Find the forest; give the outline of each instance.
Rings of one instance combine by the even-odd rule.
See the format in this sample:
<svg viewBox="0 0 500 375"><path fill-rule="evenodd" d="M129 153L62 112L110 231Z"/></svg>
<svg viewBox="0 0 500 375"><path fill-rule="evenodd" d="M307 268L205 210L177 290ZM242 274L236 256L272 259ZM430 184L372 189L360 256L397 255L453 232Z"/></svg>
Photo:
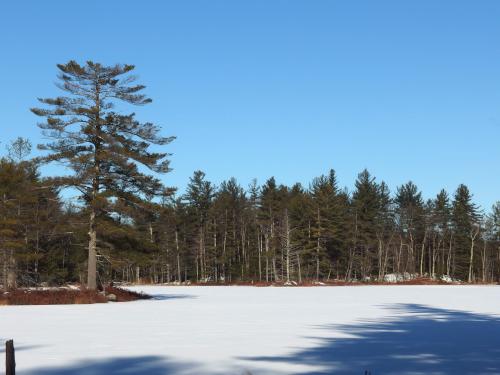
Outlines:
<svg viewBox="0 0 500 375"><path fill-rule="evenodd" d="M164 186L159 176L170 171L168 152L151 151L150 145L163 150L175 137L160 137L160 126L137 121L134 113L123 115L122 106L143 106L152 101L140 92L146 87L134 83L133 65L104 66L90 61L83 65L72 61L59 65L58 86L67 96L40 100L41 106L31 111L44 120L38 125L48 143L37 146L43 156L31 157L32 144L29 139L1 140L7 145L5 156L0 159L0 282L5 289L19 286L58 285L71 282L85 283L90 289L112 281L160 283L273 283L296 284L327 281L370 282L384 281L389 277L422 277L476 283L498 282L500 278L500 201L485 211L476 205L468 188L464 183L451 192L443 190L432 199L425 199L419 188L410 181L392 190L367 170L360 171L351 191L340 186L333 169L313 179L307 186L278 184L273 176L260 185L255 179L249 186L241 186L234 177L216 185L201 171L194 171L184 192ZM59 163L71 172L58 176L43 176L40 169L48 163ZM78 200L67 199L67 190L78 193Z"/></svg>

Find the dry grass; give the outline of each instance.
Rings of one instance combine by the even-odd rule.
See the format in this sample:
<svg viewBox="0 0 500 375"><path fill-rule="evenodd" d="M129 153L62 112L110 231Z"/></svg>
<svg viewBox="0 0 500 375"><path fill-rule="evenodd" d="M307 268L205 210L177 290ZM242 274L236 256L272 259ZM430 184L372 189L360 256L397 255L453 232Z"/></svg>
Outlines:
<svg viewBox="0 0 500 375"><path fill-rule="evenodd" d="M116 297L116 302L125 302L139 300L147 299L151 299L153 297L152 296L142 293L140 293L113 286L109 286L105 288L106 294L114 294Z"/></svg>
<svg viewBox="0 0 500 375"><path fill-rule="evenodd" d="M18 289L0 294L0 304L7 305L47 305L70 304L83 304L104 303L108 302L105 296L94 291L86 290L78 290L56 289L47 290L27 289Z"/></svg>
<svg viewBox="0 0 500 375"><path fill-rule="evenodd" d="M84 304L105 303L109 301L103 293L84 289L76 290L61 288L56 289L18 289L7 292L0 292L0 305L51 305L74 304ZM116 296L116 302L124 302L151 298L150 296L111 286L106 288L106 295L113 294Z"/></svg>

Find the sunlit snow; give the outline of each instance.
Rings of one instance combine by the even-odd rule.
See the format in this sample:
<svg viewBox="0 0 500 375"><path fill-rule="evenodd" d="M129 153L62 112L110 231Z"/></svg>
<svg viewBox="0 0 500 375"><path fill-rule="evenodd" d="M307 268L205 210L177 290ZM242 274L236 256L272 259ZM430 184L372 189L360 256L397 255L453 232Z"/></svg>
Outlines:
<svg viewBox="0 0 500 375"><path fill-rule="evenodd" d="M500 286L358 286L336 287L208 287L145 286L133 288L154 295L155 300L89 305L44 306L0 306L0 336L2 340L13 338L15 342L18 375L85 374L295 374L364 374L369 371L373 374L500 374Z"/></svg>

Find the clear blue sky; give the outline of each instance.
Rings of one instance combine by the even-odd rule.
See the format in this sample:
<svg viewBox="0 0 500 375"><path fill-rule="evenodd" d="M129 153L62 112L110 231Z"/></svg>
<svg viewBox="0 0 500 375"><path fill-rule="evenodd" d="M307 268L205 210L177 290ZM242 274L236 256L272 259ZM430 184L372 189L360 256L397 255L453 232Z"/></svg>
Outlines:
<svg viewBox="0 0 500 375"><path fill-rule="evenodd" d="M194 169L203 169L215 183L234 175L245 187L255 176L261 184L273 174L280 183L302 182L306 186L312 178L333 168L337 171L340 185L351 188L357 173L366 167L380 180L385 180L392 189L411 179L431 198L444 186L451 194L459 183L467 183L477 202L487 209L500 197L500 0L340 1L88 1L10 1L0 2L1 141L23 136L38 144L41 136L29 108L36 105L36 98L59 94L54 85L57 70L55 65L73 59L83 62L90 59L107 64L119 62L135 64L141 81L154 101L151 105L137 109L138 119L155 121L164 127L164 134L179 137L171 146L173 172L165 177L165 183L183 188Z"/></svg>

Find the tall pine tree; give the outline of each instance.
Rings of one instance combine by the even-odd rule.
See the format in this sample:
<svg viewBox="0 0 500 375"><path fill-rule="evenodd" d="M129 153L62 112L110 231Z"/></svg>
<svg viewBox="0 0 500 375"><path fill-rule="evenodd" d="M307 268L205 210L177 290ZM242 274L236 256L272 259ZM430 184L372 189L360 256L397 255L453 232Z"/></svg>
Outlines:
<svg viewBox="0 0 500 375"><path fill-rule="evenodd" d="M159 135L160 128L152 123L142 123L136 120L134 112L126 115L114 110L117 104L130 104L139 106L151 103L150 99L140 92L146 87L134 83L136 77L128 74L134 69L134 65L122 65L106 66L89 61L83 66L72 60L67 63L57 65L60 71L58 87L65 92L66 96L38 100L47 107L31 109L33 113L45 118L45 122L38 124L46 138L53 140L38 147L49 152L41 161L62 163L73 171L72 175L57 178L53 181L59 185L78 189L88 209L89 238L88 243L88 267L87 288L96 290L97 282L97 225L99 216L106 214L108 203L112 200L120 199L132 205L139 206L146 196L155 196L163 193L164 188L157 178L142 171L141 166L158 173L165 173L169 171L168 153L150 151L150 145L166 145L172 141L174 137L163 137Z"/></svg>

